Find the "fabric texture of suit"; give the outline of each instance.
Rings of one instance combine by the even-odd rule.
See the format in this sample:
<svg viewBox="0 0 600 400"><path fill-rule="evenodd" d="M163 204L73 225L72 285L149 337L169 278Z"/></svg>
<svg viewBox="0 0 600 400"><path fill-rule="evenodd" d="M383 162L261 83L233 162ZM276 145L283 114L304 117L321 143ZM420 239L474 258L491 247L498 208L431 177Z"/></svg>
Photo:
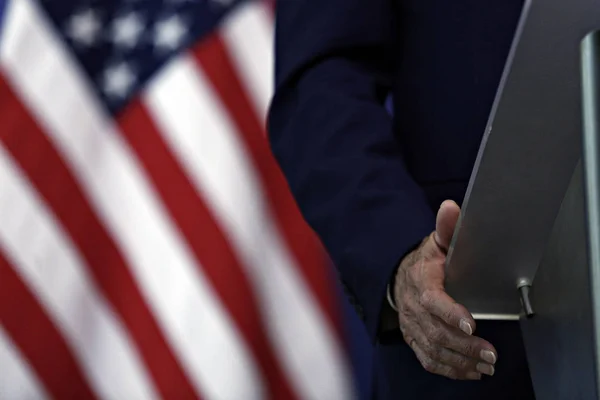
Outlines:
<svg viewBox="0 0 600 400"><path fill-rule="evenodd" d="M394 344L379 343L378 327L386 289L401 259L434 229L436 211L443 200L452 199L461 204L522 8L521 0L278 0L276 21L276 93L269 116L269 133L272 147L304 216L318 234L328 250L376 348L374 378L377 382L377 398L436 399L533 399L519 328L515 323L480 323L476 333L493 343L500 352L496 376L477 382L455 382L424 372L410 349L400 339ZM393 100L392 118L384 105L390 96Z"/></svg>

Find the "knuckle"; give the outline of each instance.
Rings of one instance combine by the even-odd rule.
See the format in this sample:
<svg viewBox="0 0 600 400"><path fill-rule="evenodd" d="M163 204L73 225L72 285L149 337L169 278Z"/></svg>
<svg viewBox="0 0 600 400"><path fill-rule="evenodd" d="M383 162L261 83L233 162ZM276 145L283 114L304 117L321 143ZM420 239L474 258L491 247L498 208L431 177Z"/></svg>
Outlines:
<svg viewBox="0 0 600 400"><path fill-rule="evenodd" d="M400 321L411 321L415 319L414 314L409 308L400 308L399 311L398 316L399 314Z"/></svg>
<svg viewBox="0 0 600 400"><path fill-rule="evenodd" d="M461 346L463 351L462 352L464 355L469 356L477 356L476 346L475 344L468 341Z"/></svg>
<svg viewBox="0 0 600 400"><path fill-rule="evenodd" d="M431 339L437 343L441 345L445 345L449 342L448 334L447 330L443 324L439 322L434 319L431 324L432 327L431 332L432 336Z"/></svg>
<svg viewBox="0 0 600 400"><path fill-rule="evenodd" d="M439 359L441 350L438 346L429 341L424 341L421 347L422 347L423 351L429 358L434 359Z"/></svg>
<svg viewBox="0 0 600 400"><path fill-rule="evenodd" d="M417 265L414 265L414 264L407 268L406 274L407 272L407 277L410 282L419 282L420 280L420 270Z"/></svg>
<svg viewBox="0 0 600 400"><path fill-rule="evenodd" d="M451 368L443 375L446 377L453 380L457 380L459 379L459 375L457 371L455 369Z"/></svg>
<svg viewBox="0 0 600 400"><path fill-rule="evenodd" d="M442 358L442 348L438 346L433 346L431 350L431 357L432 359L440 361Z"/></svg>
<svg viewBox="0 0 600 400"><path fill-rule="evenodd" d="M426 324L422 327L424 335L429 339L431 340L435 335L434 330L435 330L433 326L429 324Z"/></svg>
<svg viewBox="0 0 600 400"><path fill-rule="evenodd" d="M398 304L398 314L400 318L410 318L410 317L412 314L411 310L405 304L401 302L402 303Z"/></svg>
<svg viewBox="0 0 600 400"><path fill-rule="evenodd" d="M399 322L401 326L405 326L407 327L415 324L416 320L414 315L410 310L403 309L399 310L398 315Z"/></svg>
<svg viewBox="0 0 600 400"><path fill-rule="evenodd" d="M399 301L400 299L398 306L401 313L408 315L412 314L412 302L411 295L407 293L401 295Z"/></svg>
<svg viewBox="0 0 600 400"><path fill-rule="evenodd" d="M437 291L432 289L426 289L420 294L419 301L422 306L426 308L429 308L434 302L437 295Z"/></svg>
<svg viewBox="0 0 600 400"><path fill-rule="evenodd" d="M463 356L457 356L452 360L451 365L458 371L464 374L475 369L475 367L474 363L470 362L468 358Z"/></svg>
<svg viewBox="0 0 600 400"><path fill-rule="evenodd" d="M431 333L430 340L437 344L442 345L446 343L447 342L446 337L443 330L438 328L432 328Z"/></svg>
<svg viewBox="0 0 600 400"><path fill-rule="evenodd" d="M432 359L428 357L423 357L425 358L421 359L421 364L422 366L427 372L434 373L436 372L437 363Z"/></svg>
<svg viewBox="0 0 600 400"><path fill-rule="evenodd" d="M422 351L428 355L429 355L433 353L433 345L428 341L424 341L421 346L421 348L424 350Z"/></svg>
<svg viewBox="0 0 600 400"><path fill-rule="evenodd" d="M400 324L400 326L399 328L403 336L407 337L409 334L407 326L404 324Z"/></svg>
<svg viewBox="0 0 600 400"><path fill-rule="evenodd" d="M401 331L406 330L409 325L410 325L411 321L410 315L400 312L398 316L399 326L401 330Z"/></svg>
<svg viewBox="0 0 600 400"><path fill-rule="evenodd" d="M439 344L443 343L445 340L445 334L443 330L439 327L432 324L427 324L425 328L424 329L425 334L429 341Z"/></svg>
<svg viewBox="0 0 600 400"><path fill-rule="evenodd" d="M468 370L471 366L472 363L470 363L468 358L467 357L458 355L454 361L454 363L453 363L455 367L461 370Z"/></svg>
<svg viewBox="0 0 600 400"><path fill-rule="evenodd" d="M404 340L408 345L412 347L413 336L408 333L408 330L402 327L400 328L402 336Z"/></svg>
<svg viewBox="0 0 600 400"><path fill-rule="evenodd" d="M400 301L406 309L411 308L414 302L413 299L413 294L408 291L406 292L404 292L400 297Z"/></svg>

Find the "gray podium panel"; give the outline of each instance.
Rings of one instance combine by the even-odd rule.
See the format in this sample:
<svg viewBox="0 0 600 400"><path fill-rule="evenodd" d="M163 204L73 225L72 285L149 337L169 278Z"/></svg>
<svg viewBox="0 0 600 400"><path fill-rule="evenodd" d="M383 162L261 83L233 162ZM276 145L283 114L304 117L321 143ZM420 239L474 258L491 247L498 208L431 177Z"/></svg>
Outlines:
<svg viewBox="0 0 600 400"><path fill-rule="evenodd" d="M600 334L600 33L596 32L587 36L581 46L582 54L581 59L583 139L583 161L576 169L555 221L540 264L529 293L529 300L535 312L533 318L522 318L521 325L529 365L537 399L549 400L595 400L600 398L599 352Z"/></svg>
<svg viewBox="0 0 600 400"><path fill-rule="evenodd" d="M463 206L463 211L449 253L447 271L447 291L469 309L476 318L518 319L521 309L516 287L519 279L533 280L558 211L581 152L580 42L586 34L600 26L600 3L596 0L531 0L526 2L496 101L491 114Z"/></svg>
<svg viewBox="0 0 600 400"><path fill-rule="evenodd" d="M586 244L586 215L584 211L583 171L578 166L562 204L530 293L530 298L536 313L532 319L523 319L521 323L528 361L537 399L547 400L597 400L594 329L592 316L593 310Z"/></svg>

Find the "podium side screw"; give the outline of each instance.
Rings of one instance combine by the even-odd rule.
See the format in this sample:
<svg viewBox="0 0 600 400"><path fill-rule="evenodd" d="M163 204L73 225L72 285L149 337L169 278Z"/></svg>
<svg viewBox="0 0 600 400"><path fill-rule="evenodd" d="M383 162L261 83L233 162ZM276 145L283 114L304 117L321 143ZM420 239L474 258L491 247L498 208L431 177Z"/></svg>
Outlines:
<svg viewBox="0 0 600 400"><path fill-rule="evenodd" d="M518 280L517 287L519 293L522 306L525 312L526 318L530 318L534 315L534 311L530 299L529 294L531 286L530 279L523 278Z"/></svg>

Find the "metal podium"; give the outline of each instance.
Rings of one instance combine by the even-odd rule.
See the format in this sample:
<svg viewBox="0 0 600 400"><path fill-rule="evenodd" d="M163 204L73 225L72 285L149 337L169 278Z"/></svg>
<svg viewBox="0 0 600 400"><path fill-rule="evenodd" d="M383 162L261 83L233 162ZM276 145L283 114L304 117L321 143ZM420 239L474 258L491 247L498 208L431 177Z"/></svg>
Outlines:
<svg viewBox="0 0 600 400"><path fill-rule="evenodd" d="M600 377L598 367L600 359L599 337L600 331L600 101L600 33L594 32L585 38L581 46L581 70L583 134L582 159L576 168L556 219L540 265L534 279L529 300L536 316L521 322L537 398L542 399L598 399L600 394Z"/></svg>
<svg viewBox="0 0 600 400"><path fill-rule="evenodd" d="M521 324L536 396L540 400L600 399L600 72L600 21L600 0L528 0L525 4L498 93L480 149L448 256L446 271L448 292L471 311L476 319L509 319Z"/></svg>

